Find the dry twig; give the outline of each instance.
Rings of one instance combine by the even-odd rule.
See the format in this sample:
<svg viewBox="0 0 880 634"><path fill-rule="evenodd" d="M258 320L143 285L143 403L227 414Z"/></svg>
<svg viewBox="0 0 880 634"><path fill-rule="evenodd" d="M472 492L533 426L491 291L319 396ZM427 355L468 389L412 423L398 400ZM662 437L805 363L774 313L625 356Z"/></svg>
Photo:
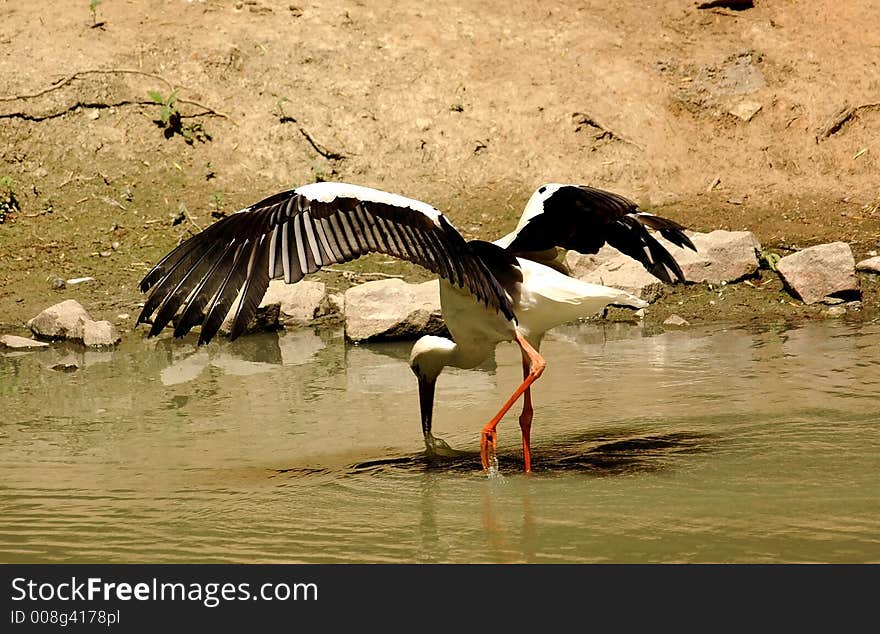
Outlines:
<svg viewBox="0 0 880 634"><path fill-rule="evenodd" d="M156 79L164 83L169 90L174 90L174 84L164 77L155 73L135 69L117 68L107 69L88 69L75 72L57 81L48 88L32 93L0 97L0 103L33 99L63 87L74 80L88 75L99 74L133 74ZM36 121L40 121L60 116L79 107L106 108L127 105L156 105L152 102L144 100L123 100L112 104L102 102L94 103L87 103L79 101L71 106L61 111L44 115L32 115L22 112L16 112L0 114L0 118L16 117ZM228 115L199 102L188 99L178 98L177 102L201 108L205 111L191 116L212 115L232 121Z"/></svg>
<svg viewBox="0 0 880 634"><path fill-rule="evenodd" d="M820 130L817 135L817 142L821 139L827 138L838 132L841 128L861 110L880 108L880 102L875 102L852 106L846 104L834 113Z"/></svg>
<svg viewBox="0 0 880 634"><path fill-rule="evenodd" d="M575 124L575 132L579 132L586 127L592 128L599 131L593 133L594 139L599 140L605 138L612 140L617 140L634 146L643 150L644 148L638 144L630 140L597 121L596 119L587 113L576 112L571 115L573 123Z"/></svg>
<svg viewBox="0 0 880 634"><path fill-rule="evenodd" d="M284 114L278 119L282 123L295 123L297 126L300 132L316 152L325 158L332 160L342 160L346 158L345 155L329 150L317 143L314 139L296 118Z"/></svg>

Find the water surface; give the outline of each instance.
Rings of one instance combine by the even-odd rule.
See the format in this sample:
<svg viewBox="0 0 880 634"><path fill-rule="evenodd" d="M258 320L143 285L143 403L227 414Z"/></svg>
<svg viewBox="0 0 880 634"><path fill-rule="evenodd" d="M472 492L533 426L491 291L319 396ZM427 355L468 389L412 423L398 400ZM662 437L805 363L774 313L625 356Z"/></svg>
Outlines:
<svg viewBox="0 0 880 634"><path fill-rule="evenodd" d="M516 407L499 428L500 478L487 479L479 469L479 430L520 381L519 354L512 345L499 346L495 360L474 371L446 371L438 382L434 433L467 454L454 460L428 461L423 455L415 381L406 362L410 344L344 345L341 334L303 330L253 336L196 349L193 339L129 340L115 352L84 352L76 347L0 355L0 509L0 562L880 562L880 326L831 323L769 328L713 327L654 333L634 325L577 324L552 331L542 347L549 367L534 389L533 475L522 475ZM50 368L78 364L72 373Z"/></svg>

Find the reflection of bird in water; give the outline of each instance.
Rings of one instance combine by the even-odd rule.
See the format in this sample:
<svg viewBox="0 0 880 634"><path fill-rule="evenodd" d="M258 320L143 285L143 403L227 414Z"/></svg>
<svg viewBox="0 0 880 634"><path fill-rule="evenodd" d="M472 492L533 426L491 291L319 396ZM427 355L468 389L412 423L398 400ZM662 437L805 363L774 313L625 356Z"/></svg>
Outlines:
<svg viewBox="0 0 880 634"><path fill-rule="evenodd" d="M137 322L151 322L150 337L173 321L175 336L182 336L201 324L199 343L207 343L214 336L238 296L230 338L242 335L264 295L270 279L281 278L292 284L327 264L345 262L371 252L386 253L418 264L440 275L441 309L451 337L423 336L413 347L409 363L418 380L423 433L428 453L450 452L448 445L431 434L435 382L444 367L474 368L490 355L500 341L515 341L522 351L524 381L481 431L481 458L484 469L495 469L496 426L519 397L525 398L520 420L525 470L530 471L531 385L544 371L545 362L538 351L544 333L554 326L595 314L609 304L643 308L645 301L625 292L568 277L557 256L563 248L595 254L606 242L641 262L647 270L664 282L684 281L681 270L667 250L646 230L652 228L677 245L694 248L678 223L640 211L634 203L618 195L586 186L547 184L534 191L514 232L493 243L479 240L466 241L441 212L423 202L356 185L321 182L276 194L221 220L178 246L161 260L141 281L141 291L151 291Z"/></svg>

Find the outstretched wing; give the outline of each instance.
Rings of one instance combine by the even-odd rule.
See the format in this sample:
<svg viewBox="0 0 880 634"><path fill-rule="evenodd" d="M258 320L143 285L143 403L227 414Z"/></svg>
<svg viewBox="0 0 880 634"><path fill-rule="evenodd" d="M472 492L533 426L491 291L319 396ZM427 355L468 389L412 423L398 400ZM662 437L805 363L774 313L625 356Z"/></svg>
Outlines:
<svg viewBox="0 0 880 634"><path fill-rule="evenodd" d="M588 254L594 254L606 243L642 263L648 271L664 282L685 281L680 267L666 249L645 228L657 230L665 238L678 246L696 249L691 241L684 233L685 227L671 220L640 211L635 203L619 195L587 186L548 184L539 188L530 199L515 231L496 242L518 256L540 260L552 260L556 246Z"/></svg>
<svg viewBox="0 0 880 634"><path fill-rule="evenodd" d="M159 262L140 282L141 292L152 290L136 323L153 322L149 335L154 336L174 319L176 336L183 336L198 324L202 324L199 343L206 343L215 335L237 297L241 295L229 337L239 337L253 316L272 278L281 278L292 284L327 264L347 262L370 252L384 253L419 264L473 294L479 300L514 320L509 298L480 259L442 213L423 202L369 188L347 184L321 182L276 194L221 220L179 245Z"/></svg>

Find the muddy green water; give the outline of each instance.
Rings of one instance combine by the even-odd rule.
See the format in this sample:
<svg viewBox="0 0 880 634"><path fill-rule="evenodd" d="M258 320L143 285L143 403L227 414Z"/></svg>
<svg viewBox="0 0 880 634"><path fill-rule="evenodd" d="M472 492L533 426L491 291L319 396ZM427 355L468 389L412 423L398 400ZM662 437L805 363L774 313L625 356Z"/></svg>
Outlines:
<svg viewBox="0 0 880 634"><path fill-rule="evenodd" d="M475 371L448 371L438 381L435 433L467 456L433 463L423 457L415 381L406 364L409 344L345 346L339 333L300 331L246 337L197 349L192 341L130 339L115 352L85 352L72 348L0 356L0 562L879 562L880 553L880 325L820 323L790 329L721 327L650 333L631 325L575 325L554 330L542 347L550 365L535 389L534 474L522 475L516 414L500 425L500 478L487 479L479 469L478 430L519 382L519 356L513 345L500 346L495 361ZM49 368L72 361L80 367L71 373Z"/></svg>

